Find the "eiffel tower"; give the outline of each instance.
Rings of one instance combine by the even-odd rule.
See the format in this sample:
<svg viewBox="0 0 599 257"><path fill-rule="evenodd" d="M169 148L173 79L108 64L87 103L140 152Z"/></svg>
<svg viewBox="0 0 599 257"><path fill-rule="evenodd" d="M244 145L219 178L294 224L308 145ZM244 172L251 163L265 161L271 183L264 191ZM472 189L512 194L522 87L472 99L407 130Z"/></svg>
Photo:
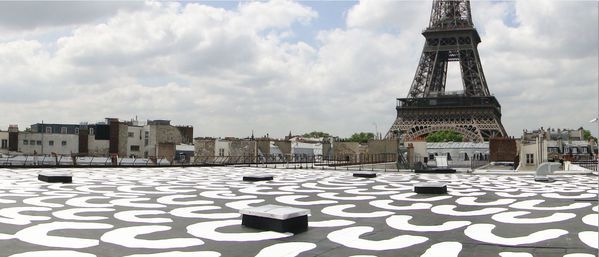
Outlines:
<svg viewBox="0 0 599 257"><path fill-rule="evenodd" d="M462 134L464 141L481 142L495 136L508 136L501 122L501 107L496 98L490 94L483 72L477 47L481 40L479 35L472 22L470 3L468 0L451 1L433 0L429 26L422 33L426 40L413 82L407 97L397 99L397 118L387 133L385 138L396 138L400 136L405 140L413 140L437 131L452 131ZM445 90L448 62L459 62L463 91L449 92Z"/></svg>

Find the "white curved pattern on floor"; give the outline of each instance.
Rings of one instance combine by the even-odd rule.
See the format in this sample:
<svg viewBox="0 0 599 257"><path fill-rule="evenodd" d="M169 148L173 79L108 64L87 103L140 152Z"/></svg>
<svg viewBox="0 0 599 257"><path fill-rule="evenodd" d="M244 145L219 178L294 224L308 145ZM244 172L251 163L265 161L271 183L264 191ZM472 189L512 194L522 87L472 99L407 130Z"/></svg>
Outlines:
<svg viewBox="0 0 599 257"><path fill-rule="evenodd" d="M415 193L403 193L401 194L391 195L390 198L394 200L401 201L407 201L426 202L430 202L439 201L447 199L452 198L452 196L440 196L424 197L420 196L418 197L413 197L419 195Z"/></svg>
<svg viewBox="0 0 599 257"><path fill-rule="evenodd" d="M174 221L169 218L159 218L161 217L156 218L140 217L138 216L155 215L163 215L167 213L160 210L133 210L131 211L123 211L115 213L114 216L117 219L124 221L130 222L149 223L169 223Z"/></svg>
<svg viewBox="0 0 599 257"><path fill-rule="evenodd" d="M567 254L562 257L597 257L597 255L581 253L573 253L571 254Z"/></svg>
<svg viewBox="0 0 599 257"><path fill-rule="evenodd" d="M248 200L243 200L231 202L226 203L225 205L230 208L234 209L239 210L252 207L250 204L255 204L262 203L266 200L262 199L252 199Z"/></svg>
<svg viewBox="0 0 599 257"><path fill-rule="evenodd" d="M486 202L476 202L477 198L475 197L461 197L456 200L456 203L460 205L475 206L488 206L505 205L510 204L516 201L515 199L499 199L494 201Z"/></svg>
<svg viewBox="0 0 599 257"><path fill-rule="evenodd" d="M452 205L438 205L440 206L435 206L431 208L431 212L443 215L456 216L479 216L493 214L507 210L506 208L485 208L477 210L469 211L459 211L453 210L458 206Z"/></svg>
<svg viewBox="0 0 599 257"><path fill-rule="evenodd" d="M414 217L406 215L394 215L386 219L386 223L391 227L400 230L422 232L433 232L446 231L451 230L470 225L472 223L469 221L448 221L440 225L432 225L422 226L410 224L409 221Z"/></svg>
<svg viewBox="0 0 599 257"><path fill-rule="evenodd" d="M5 234L0 233L0 240L8 240L16 238L14 237L16 236Z"/></svg>
<svg viewBox="0 0 599 257"><path fill-rule="evenodd" d="M346 212L345 209L353 208L357 205L351 204L342 204L344 205L339 205L326 207L322 209L322 213L334 216L352 218L371 218L388 216L393 214L393 212L385 211L362 212Z"/></svg>
<svg viewBox="0 0 599 257"><path fill-rule="evenodd" d="M599 233L596 231L584 231L577 234L579 235L580 240L588 246L593 248L598 249L598 247Z"/></svg>
<svg viewBox="0 0 599 257"><path fill-rule="evenodd" d="M536 243L538 242L557 238L563 235L568 234L568 231L560 229L549 229L536 232L526 236L508 238L495 235L492 231L496 226L492 224L473 224L466 228L464 232L466 236L470 237L472 239L483 242L493 244L509 245L512 246L519 245Z"/></svg>
<svg viewBox="0 0 599 257"><path fill-rule="evenodd" d="M239 189L239 192L247 194L258 195L289 195L293 193L290 193L292 192L272 190L274 189L271 187L260 187L256 186L254 187L250 187Z"/></svg>
<svg viewBox="0 0 599 257"><path fill-rule="evenodd" d="M367 189L351 189L347 190L344 190L345 193L359 195L389 195L396 194L399 192L395 191L370 191Z"/></svg>
<svg viewBox="0 0 599 257"><path fill-rule="evenodd" d="M67 209L53 212L52 215L61 219L68 220L87 221L100 220L104 220L109 218L106 216L82 216L77 214L83 213L94 212L100 212L109 214L116 209L110 208L73 208L71 209Z"/></svg>
<svg viewBox="0 0 599 257"><path fill-rule="evenodd" d="M152 203L146 203L152 199L148 198L126 198L124 199L118 199L110 201L110 203L114 204L116 206L130 207L137 208L161 208L166 207L166 206L162 204ZM147 202L145 203L136 203L138 202Z"/></svg>
<svg viewBox="0 0 599 257"><path fill-rule="evenodd" d="M419 210L430 209L433 205L429 203L413 203L409 205L403 206L399 206L390 204L394 202L395 201L391 200L376 200L368 202L371 205L382 209L399 211L402 210Z"/></svg>
<svg viewBox="0 0 599 257"><path fill-rule="evenodd" d="M241 242L258 241L282 238L288 237L294 235L291 233L282 233L269 231L261 232L233 233L222 233L215 230L222 227L237 225L241 225L241 220L222 220L220 221L214 221L198 223L188 226L187 229L188 233L197 237L218 241L237 241Z"/></svg>
<svg viewBox="0 0 599 257"><path fill-rule="evenodd" d="M100 196L87 196L83 197L77 197L67 200L65 204L76 207L91 208L103 208L112 207L115 205L111 203L88 203L89 200L98 199L109 199L112 197Z"/></svg>
<svg viewBox="0 0 599 257"><path fill-rule="evenodd" d="M581 199L594 198L598 195L588 193L577 195L563 195L556 193L545 193L541 195L547 198L564 199Z"/></svg>
<svg viewBox="0 0 599 257"><path fill-rule="evenodd" d="M531 213L527 211L514 211L510 212L504 212L493 215L492 218L493 220L504 223L517 224L537 224L557 222L567 220L576 217L576 215L572 213L553 213L550 215L545 217L531 218L516 218L519 216L527 215Z"/></svg>
<svg viewBox="0 0 599 257"><path fill-rule="evenodd" d="M280 196L275 198L276 201L286 204L302 206L320 205L323 204L334 204L338 203L338 201L330 200L322 200L302 201L298 201L298 199L310 197L307 195L290 195L288 196Z"/></svg>
<svg viewBox="0 0 599 257"><path fill-rule="evenodd" d="M70 250L50 250L46 251L34 251L11 255L8 257L48 257L52 256L69 257L96 257L96 255L92 254L79 252Z"/></svg>
<svg viewBox="0 0 599 257"><path fill-rule="evenodd" d="M8 208L4 208L0 209L0 222L3 223L18 225L24 225L29 224L33 221L37 221L50 220L50 217L46 216L29 215L21 214L21 212L46 212L51 210L51 208L45 207L12 207Z"/></svg>
<svg viewBox="0 0 599 257"><path fill-rule="evenodd" d="M75 249L91 247L99 244L99 240L93 239L85 239L72 237L54 236L49 236L48 233L52 231L69 229L70 230L106 229L111 229L113 225L101 223L68 222L51 222L53 223L40 224L29 227L19 231L15 235L19 240L33 244L51 247L70 248L75 248Z"/></svg>
<svg viewBox="0 0 599 257"><path fill-rule="evenodd" d="M178 217L191 218L219 219L229 219L238 217L241 215L238 213L195 213L199 211L213 210L217 210L222 208L218 206L196 206L194 207L183 207L171 210L170 213L171 214Z"/></svg>
<svg viewBox="0 0 599 257"><path fill-rule="evenodd" d="M457 257L461 251L462 249L462 244L458 242L441 242L443 243L438 243L433 245L422 255L419 257L441 257L439 256L448 257Z"/></svg>
<svg viewBox="0 0 599 257"><path fill-rule="evenodd" d="M194 195L166 195L168 196L163 196L157 199L157 202L162 204L169 205L202 205L213 204L214 202L215 201L202 200L182 201L176 201L176 199L188 198L197 197Z"/></svg>
<svg viewBox="0 0 599 257"><path fill-rule="evenodd" d="M513 204L512 203L509 207L518 209L531 210L538 210L555 211L570 210L587 207L592 205L589 203L581 203L579 202L564 206L548 207L537 207L536 205L543 203L546 200L527 200L525 201L517 202Z"/></svg>
<svg viewBox="0 0 599 257"><path fill-rule="evenodd" d="M503 257L535 257L532 254L524 252L502 252L498 254L500 255L498 256Z"/></svg>
<svg viewBox="0 0 599 257"><path fill-rule="evenodd" d="M327 238L332 241L351 248L366 250L373 250L377 251L386 250L399 249L426 242L428 238L420 236L402 235L386 240L379 240L377 241L373 240L361 239L360 236L366 233L372 232L374 228L366 226L358 226L343 229L332 232L328 234Z"/></svg>
<svg viewBox="0 0 599 257"><path fill-rule="evenodd" d="M220 199L238 200L249 199L254 199L258 197L254 195L240 195L234 194L230 191L229 190L225 190L223 191L205 191L200 193L201 196L209 198Z"/></svg>
<svg viewBox="0 0 599 257"><path fill-rule="evenodd" d="M40 197L29 198L24 200L23 199L23 203L43 207L56 208L65 206L63 204L51 203L47 203L43 201L47 200L58 199L70 198L73 196L42 196Z"/></svg>
<svg viewBox="0 0 599 257"><path fill-rule="evenodd" d="M218 252L212 251L200 251L192 252L174 251L170 251L168 252L157 253L151 254L136 254L124 256L122 257L219 257L222 255Z"/></svg>
<svg viewBox="0 0 599 257"><path fill-rule="evenodd" d="M585 224L597 227L599 222L599 215L597 214L588 214L582 218L583 223L585 223Z"/></svg>
<svg viewBox="0 0 599 257"><path fill-rule="evenodd" d="M308 224L309 227L336 227L352 225L356 222L348 220L334 219L336 220L316 221L309 221Z"/></svg>
<svg viewBox="0 0 599 257"><path fill-rule="evenodd" d="M339 193L328 192L326 193L319 193L318 196L326 199L339 200L348 200L352 201L363 200L369 200L376 199L376 197L374 196L339 196L338 197Z"/></svg>
<svg viewBox="0 0 599 257"><path fill-rule="evenodd" d="M135 226L115 229L105 233L101 237L101 241L132 248L160 249L179 248L203 245L205 243L201 240L196 238L175 238L152 240L137 239L136 236L152 233L171 230L171 227L167 226L151 225L146 226Z"/></svg>
<svg viewBox="0 0 599 257"><path fill-rule="evenodd" d="M281 243L272 245L265 248L260 251L255 257L291 257L296 256L303 252L316 248L317 245L313 243L299 242L289 242L287 243Z"/></svg>
<svg viewBox="0 0 599 257"><path fill-rule="evenodd" d="M495 192L495 194L501 197L510 198L523 198L535 196L538 194L534 193L515 193L499 192Z"/></svg>

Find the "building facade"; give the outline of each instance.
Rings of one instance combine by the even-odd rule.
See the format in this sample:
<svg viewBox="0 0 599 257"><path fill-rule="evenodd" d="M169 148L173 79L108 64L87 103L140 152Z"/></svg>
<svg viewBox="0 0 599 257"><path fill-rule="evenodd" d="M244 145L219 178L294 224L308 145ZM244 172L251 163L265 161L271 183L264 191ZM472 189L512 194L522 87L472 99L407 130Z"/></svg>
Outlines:
<svg viewBox="0 0 599 257"><path fill-rule="evenodd" d="M12 125L7 132L0 132L0 142L7 147L0 149L1 153L15 152L15 154L36 155L53 155L102 156L113 156L124 157L174 160L176 153L176 146L189 140L193 133L193 126L172 126L168 120L148 120L147 124L141 125L137 120L127 121L120 121L115 118L108 118L103 122L92 124L83 123L79 124L63 124L41 123L34 124L28 129L24 131L18 131L18 127Z"/></svg>
<svg viewBox="0 0 599 257"><path fill-rule="evenodd" d="M8 154L9 152L9 132L7 131L0 131L0 154Z"/></svg>
<svg viewBox="0 0 599 257"><path fill-rule="evenodd" d="M594 150L594 143L584 139L584 130L582 127L578 129L547 129L541 128L537 130L530 131L524 130L520 142L521 146L519 156L520 162L518 170L535 170L541 162L561 161L579 161L592 160L594 157L593 148Z"/></svg>

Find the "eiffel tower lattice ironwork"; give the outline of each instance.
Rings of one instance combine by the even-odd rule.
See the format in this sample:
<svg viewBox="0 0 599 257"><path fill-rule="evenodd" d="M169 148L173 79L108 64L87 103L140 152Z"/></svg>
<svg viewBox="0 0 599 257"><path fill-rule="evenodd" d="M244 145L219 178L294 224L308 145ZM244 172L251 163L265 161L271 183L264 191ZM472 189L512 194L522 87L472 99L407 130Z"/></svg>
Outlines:
<svg viewBox="0 0 599 257"><path fill-rule="evenodd" d="M395 138L400 135L405 140L412 140L437 131L453 131L462 134L465 141L480 142L494 136L508 136L501 122L501 107L496 98L490 94L481 64L477 46L481 41L480 37L472 22L470 2L466 0L455 0L449 1L433 0L429 26L422 33L426 40L413 82L407 97L397 99L397 117L385 138ZM459 62L463 91L449 92L445 90L448 63L453 61Z"/></svg>

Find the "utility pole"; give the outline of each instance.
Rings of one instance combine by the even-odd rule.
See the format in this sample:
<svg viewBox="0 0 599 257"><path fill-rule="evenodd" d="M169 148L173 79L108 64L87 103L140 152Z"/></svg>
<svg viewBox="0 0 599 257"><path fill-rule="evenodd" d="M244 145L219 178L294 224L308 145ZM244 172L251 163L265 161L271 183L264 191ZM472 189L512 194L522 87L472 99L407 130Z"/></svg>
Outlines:
<svg viewBox="0 0 599 257"><path fill-rule="evenodd" d="M41 126L40 131L41 129L41 154L44 155L44 149L43 151L44 145L44 135L45 131L43 130L45 130L44 125L44 121L42 120Z"/></svg>

